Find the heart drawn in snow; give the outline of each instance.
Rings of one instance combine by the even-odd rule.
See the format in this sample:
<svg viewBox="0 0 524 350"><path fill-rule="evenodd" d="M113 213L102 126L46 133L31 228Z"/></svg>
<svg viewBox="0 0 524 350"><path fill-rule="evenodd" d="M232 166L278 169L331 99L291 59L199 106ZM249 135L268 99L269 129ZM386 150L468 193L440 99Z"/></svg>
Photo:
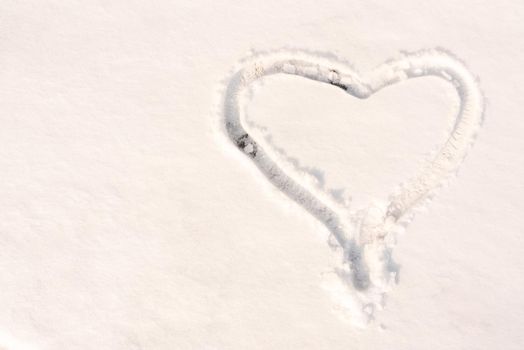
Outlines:
<svg viewBox="0 0 524 350"><path fill-rule="evenodd" d="M350 300L343 301L356 320L372 320L374 310L383 306L385 295L395 278L395 265L390 257L395 240L394 233L399 231L401 220L413 216L413 209L431 195L460 166L482 123L483 107L483 97L474 77L460 61L443 50L433 49L402 55L399 59L389 60L368 73L358 73L345 63L298 52L282 52L256 57L243 63L230 79L226 89L222 108L224 132L237 148L250 158L261 172L271 183L313 215L327 227L344 253L344 267L337 272L347 283ZM388 197L385 206L374 206L352 215L349 208L332 200L328 194L305 182L249 134L246 128L242 110L247 101L245 92L257 79L276 74L289 74L332 85L355 97L364 99L381 89L408 79L435 76L449 82L456 90L460 99L460 106L454 126L448 138L434 158L413 178Z"/></svg>

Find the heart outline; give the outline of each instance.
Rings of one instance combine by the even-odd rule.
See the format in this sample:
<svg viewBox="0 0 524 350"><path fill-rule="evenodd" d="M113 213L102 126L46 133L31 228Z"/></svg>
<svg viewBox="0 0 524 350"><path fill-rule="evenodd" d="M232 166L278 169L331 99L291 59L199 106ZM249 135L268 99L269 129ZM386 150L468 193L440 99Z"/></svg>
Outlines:
<svg viewBox="0 0 524 350"><path fill-rule="evenodd" d="M484 105L483 96L475 78L461 61L445 50L439 48L402 54L399 58L388 60L369 72L361 73L352 68L347 62L323 58L300 51L284 51L258 56L243 62L227 82L222 108L223 118L222 122L223 130L232 143L251 159L264 176L275 186L326 226L342 249L350 271L353 286L360 291L373 287L386 291L390 282L388 277L384 283L383 276L391 262L391 244L387 242L387 237L404 218L413 216L413 210L428 198L458 169L472 144L483 121ZM316 192L284 169L249 133L243 122L242 96L254 82L268 75L289 74L338 87L356 98L365 99L383 88L409 79L432 76L444 79L454 87L460 99L460 105L455 124L447 139L429 165L391 195L386 210L378 215L364 215L358 219L358 228L355 233L354 224L347 221L342 209L324 199Z"/></svg>

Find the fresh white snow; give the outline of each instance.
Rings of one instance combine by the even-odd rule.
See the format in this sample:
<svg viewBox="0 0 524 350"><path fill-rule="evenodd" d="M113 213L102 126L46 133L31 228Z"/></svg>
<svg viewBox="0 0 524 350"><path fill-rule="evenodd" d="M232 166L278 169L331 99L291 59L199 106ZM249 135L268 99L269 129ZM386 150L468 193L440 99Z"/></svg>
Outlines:
<svg viewBox="0 0 524 350"><path fill-rule="evenodd" d="M524 59L524 3L516 1L300 1L122 1L0 1L0 218L0 350L36 349L521 349L524 342L524 206L524 137L522 66ZM363 255L363 275L371 284L355 287L348 249L339 243L353 240ZM233 77L239 72L257 80L237 93ZM345 224L338 242L328 221L332 214ZM266 165L288 181L269 180ZM263 150L265 164L250 156ZM228 134L226 122L232 118L238 122ZM383 219L398 211L388 226L382 227ZM269 68L286 74L267 75Z"/></svg>

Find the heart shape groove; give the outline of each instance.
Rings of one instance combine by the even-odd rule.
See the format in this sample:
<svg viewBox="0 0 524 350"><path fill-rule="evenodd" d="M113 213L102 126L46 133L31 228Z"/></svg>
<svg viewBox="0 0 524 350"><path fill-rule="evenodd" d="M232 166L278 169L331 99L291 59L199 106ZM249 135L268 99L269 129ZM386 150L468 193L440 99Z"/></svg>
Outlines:
<svg viewBox="0 0 524 350"><path fill-rule="evenodd" d="M359 74L346 63L316 56L304 52L288 51L258 56L243 62L230 79L226 88L222 107L223 119L221 124L225 133L235 146L248 156L271 183L304 208L327 227L344 253L344 269L337 273L345 279L356 298L356 302L352 302L351 313L360 314L359 319L372 320L374 309L383 306L385 295L396 276L396 269L391 257L392 248L395 242L394 233L413 216L413 210L431 196L461 164L482 123L484 106L483 97L476 80L462 62L443 49L432 49L404 54L399 58L387 61L368 73ZM245 126L243 106L246 102L246 91L256 81L268 76L278 74L294 75L337 87L358 98L365 99L381 89L408 79L432 76L439 77L450 83L456 90L460 99L460 104L455 123L448 138L434 157L417 175L392 194L384 206L370 208L365 211L350 215L348 208L330 199L328 195L304 182L252 137Z"/></svg>

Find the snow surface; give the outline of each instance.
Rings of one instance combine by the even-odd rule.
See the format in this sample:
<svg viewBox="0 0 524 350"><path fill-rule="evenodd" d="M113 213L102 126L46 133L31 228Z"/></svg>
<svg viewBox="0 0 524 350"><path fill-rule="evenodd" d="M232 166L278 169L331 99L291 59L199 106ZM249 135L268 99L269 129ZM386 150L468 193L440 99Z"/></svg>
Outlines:
<svg viewBox="0 0 524 350"><path fill-rule="evenodd" d="M521 349L524 342L524 220L522 199L524 195L522 76L524 3L515 1L323 1L109 1L4 1L0 1L0 169L3 179L0 185L0 349ZM373 72L394 62L405 62L406 54L435 48L457 56L477 80L461 86L474 93L480 87L486 103L475 103L474 116L485 106L483 127L456 177L422 208L396 238L392 258L397 272L392 288L368 309L362 306L338 276L345 257L329 229L267 179L248 155L260 146L274 156L280 169L300 170L307 190L328 197L348 210L348 215L379 206L431 161L448 138L465 98L447 80L428 77L405 80L384 88L365 99L355 98L338 87L290 75L267 76L244 97L245 125L256 142L242 154L220 128L227 115L221 107L233 74L251 57L268 57L277 52L291 52L292 60L303 54L329 63L346 62L337 74L322 70L320 76L345 88L344 72ZM462 154L456 153L445 173L453 172ZM355 309L368 315L356 327ZM476 121L463 140L469 145ZM368 217L383 217L372 210ZM281 68L292 73L295 65Z"/></svg>

